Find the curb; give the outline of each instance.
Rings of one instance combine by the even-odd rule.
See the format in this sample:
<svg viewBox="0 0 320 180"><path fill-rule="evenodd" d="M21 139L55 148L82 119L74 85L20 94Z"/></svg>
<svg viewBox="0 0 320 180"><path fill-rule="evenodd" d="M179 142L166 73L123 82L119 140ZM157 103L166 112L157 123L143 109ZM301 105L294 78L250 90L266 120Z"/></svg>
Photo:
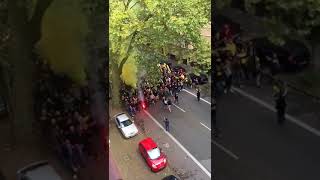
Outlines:
<svg viewBox="0 0 320 180"><path fill-rule="evenodd" d="M268 74L264 73L262 75L272 80L273 81L279 81L288 85L288 87L289 87L293 90L303 95L311 98L317 101L318 102L320 102L320 97L317 96L312 94L313 93L308 92L297 87L292 83L281 79L282 78L275 78Z"/></svg>

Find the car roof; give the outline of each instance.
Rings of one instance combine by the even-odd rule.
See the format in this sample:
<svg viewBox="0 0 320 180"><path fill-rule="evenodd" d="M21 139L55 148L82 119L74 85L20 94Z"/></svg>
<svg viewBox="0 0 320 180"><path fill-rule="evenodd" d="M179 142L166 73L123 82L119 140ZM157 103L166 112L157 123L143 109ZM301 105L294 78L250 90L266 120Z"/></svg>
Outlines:
<svg viewBox="0 0 320 180"><path fill-rule="evenodd" d="M157 146L157 145L153 140L153 139L149 137L145 139L141 141L140 141L139 145L140 143L146 150L150 150L156 148Z"/></svg>
<svg viewBox="0 0 320 180"><path fill-rule="evenodd" d="M50 180L62 180L61 178L53 168L53 167L48 164L45 165L41 166L40 166L36 168L25 172L24 175L26 177L31 180L45 180L43 179Z"/></svg>
<svg viewBox="0 0 320 180"><path fill-rule="evenodd" d="M121 113L117 115L116 118L121 122L125 121L129 119L130 119L125 113Z"/></svg>

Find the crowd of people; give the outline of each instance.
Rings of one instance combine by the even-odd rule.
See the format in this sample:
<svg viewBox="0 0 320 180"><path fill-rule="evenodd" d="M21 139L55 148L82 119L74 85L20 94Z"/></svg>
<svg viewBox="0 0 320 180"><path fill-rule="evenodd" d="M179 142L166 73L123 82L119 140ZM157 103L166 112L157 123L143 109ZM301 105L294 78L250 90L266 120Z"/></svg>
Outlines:
<svg viewBox="0 0 320 180"><path fill-rule="evenodd" d="M92 138L95 134L97 128L95 121L91 118L89 105L90 99L89 94L89 90L87 86L83 87L79 86L70 79L63 75L56 75L51 69L48 63L43 63L40 59L37 63L37 74L39 78L35 85L35 95L36 99L35 104L35 112L37 119L36 123L40 125L43 131L42 134L45 138L49 138L48 141L64 162L73 172L75 178L79 168L80 168L86 165L86 159L91 155L96 156L92 148Z"/></svg>
<svg viewBox="0 0 320 180"><path fill-rule="evenodd" d="M252 40L246 40L246 41L242 39L241 33L235 34L229 25L225 24L220 32L217 32L214 37L216 42L214 45L216 50L213 57L215 61L216 67L214 76L215 82L215 86L218 94L223 92L225 93L232 92L231 86L234 85L240 87L250 80L255 83L256 87L261 87L261 79L263 74L267 74L271 76L271 77L279 72L280 72L281 68L277 54L274 52L267 54L263 56L265 62L261 62L261 58L258 54L255 45Z"/></svg>
<svg viewBox="0 0 320 180"><path fill-rule="evenodd" d="M251 41L243 41L239 34L234 34L231 29L229 25L224 25L223 29L215 35L216 47L217 51L215 51L214 58L216 65L216 70L214 75L215 79L215 85L218 95L222 92L227 93L232 91L231 86L234 85L241 87L245 82L251 79L255 79L255 83L257 87L261 87L261 75L262 71L261 64L260 60L255 51L255 47Z"/></svg>
<svg viewBox="0 0 320 180"><path fill-rule="evenodd" d="M220 32L217 32L215 36L215 50L214 59L216 64L216 68L214 74L214 82L216 94L219 95L223 93L233 92L231 87L234 86L242 87L246 83L252 82L253 79L256 86L260 88L262 75L268 73L271 77L280 71L280 67L279 60L276 53L272 53L264 57L266 61L263 65L258 56L255 45L252 41L244 41L240 34L236 34L232 32L231 27L227 24L225 24ZM286 105L286 101L285 99L287 92L287 87L282 81L271 78L269 79L273 82L274 94L279 124L283 124ZM262 65L268 66L269 72L264 72L264 66Z"/></svg>
<svg viewBox="0 0 320 180"><path fill-rule="evenodd" d="M160 79L158 84L154 85L150 84L147 80L142 80L137 89L132 88L123 84L122 88L121 88L120 92L122 96L121 99L128 112L130 116L133 116L143 108L154 105L156 102L161 101L162 103L162 108L167 110L171 113L171 107L172 103L179 103L179 98L178 93L186 86L192 86L191 81L187 78L186 73L183 69L177 69L173 70L170 66L166 65L162 65L159 67L162 74L162 78Z"/></svg>

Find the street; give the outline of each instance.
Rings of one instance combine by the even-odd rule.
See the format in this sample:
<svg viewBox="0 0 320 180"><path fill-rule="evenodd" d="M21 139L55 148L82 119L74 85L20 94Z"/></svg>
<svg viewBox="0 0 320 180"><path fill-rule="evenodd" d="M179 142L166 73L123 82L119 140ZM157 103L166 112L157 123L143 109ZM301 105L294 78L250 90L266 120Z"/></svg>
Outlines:
<svg viewBox="0 0 320 180"><path fill-rule="evenodd" d="M160 102L135 115L135 123L138 127L140 132L137 136L127 140L123 139L116 128L112 121L109 127L111 144L110 146L112 154L117 165L122 178L127 179L160 179L170 174L174 174L178 176L182 179L190 179L205 180L210 179L211 173L211 129L210 106L209 98L205 96L199 103L194 95L193 90L184 90L179 93L179 103L173 105L171 113L167 110L161 108ZM145 137L152 137L158 144L168 157L169 164L167 168L157 173L151 173L146 164L137 151L137 143ZM170 131L165 133L164 129L164 115L170 120Z"/></svg>
<svg viewBox="0 0 320 180"><path fill-rule="evenodd" d="M210 104L202 100L199 103L194 96L189 93L191 90L186 91L181 91L179 94L179 104L175 104L172 106L172 110L171 114L168 110L161 109L160 103L155 106L157 107L150 107L148 111L162 124L165 116L169 119L170 123L170 133L202 164L209 171L211 171L211 111Z"/></svg>
<svg viewBox="0 0 320 180"><path fill-rule="evenodd" d="M287 123L281 128L276 121L276 113L271 110L274 105L271 97L271 93L265 93L266 89L271 89L268 86L259 91L251 87L246 87L239 91L235 88L235 93L226 94L217 100L217 121L222 133L222 137L213 140L221 146L214 146L213 153L215 175L215 179L224 180L237 179L258 180L300 180L302 179L315 180L319 179L320 159L320 138L318 135L319 130L315 129L312 123L303 119L300 120L296 118L303 118L303 116L298 116L297 112L294 112L292 106L299 106L295 101L298 96L293 97L289 94L288 107L288 113L296 117L287 116ZM304 104L300 104L300 112L309 108Z"/></svg>

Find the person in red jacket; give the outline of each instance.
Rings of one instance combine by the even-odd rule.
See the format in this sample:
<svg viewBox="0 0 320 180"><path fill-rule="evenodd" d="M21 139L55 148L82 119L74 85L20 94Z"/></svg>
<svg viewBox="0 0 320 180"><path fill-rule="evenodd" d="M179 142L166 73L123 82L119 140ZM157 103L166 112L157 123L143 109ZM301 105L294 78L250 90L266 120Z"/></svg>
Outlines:
<svg viewBox="0 0 320 180"><path fill-rule="evenodd" d="M229 25L227 24L226 23L223 27L223 28L220 34L220 38L226 41L232 40L233 36L233 34Z"/></svg>

